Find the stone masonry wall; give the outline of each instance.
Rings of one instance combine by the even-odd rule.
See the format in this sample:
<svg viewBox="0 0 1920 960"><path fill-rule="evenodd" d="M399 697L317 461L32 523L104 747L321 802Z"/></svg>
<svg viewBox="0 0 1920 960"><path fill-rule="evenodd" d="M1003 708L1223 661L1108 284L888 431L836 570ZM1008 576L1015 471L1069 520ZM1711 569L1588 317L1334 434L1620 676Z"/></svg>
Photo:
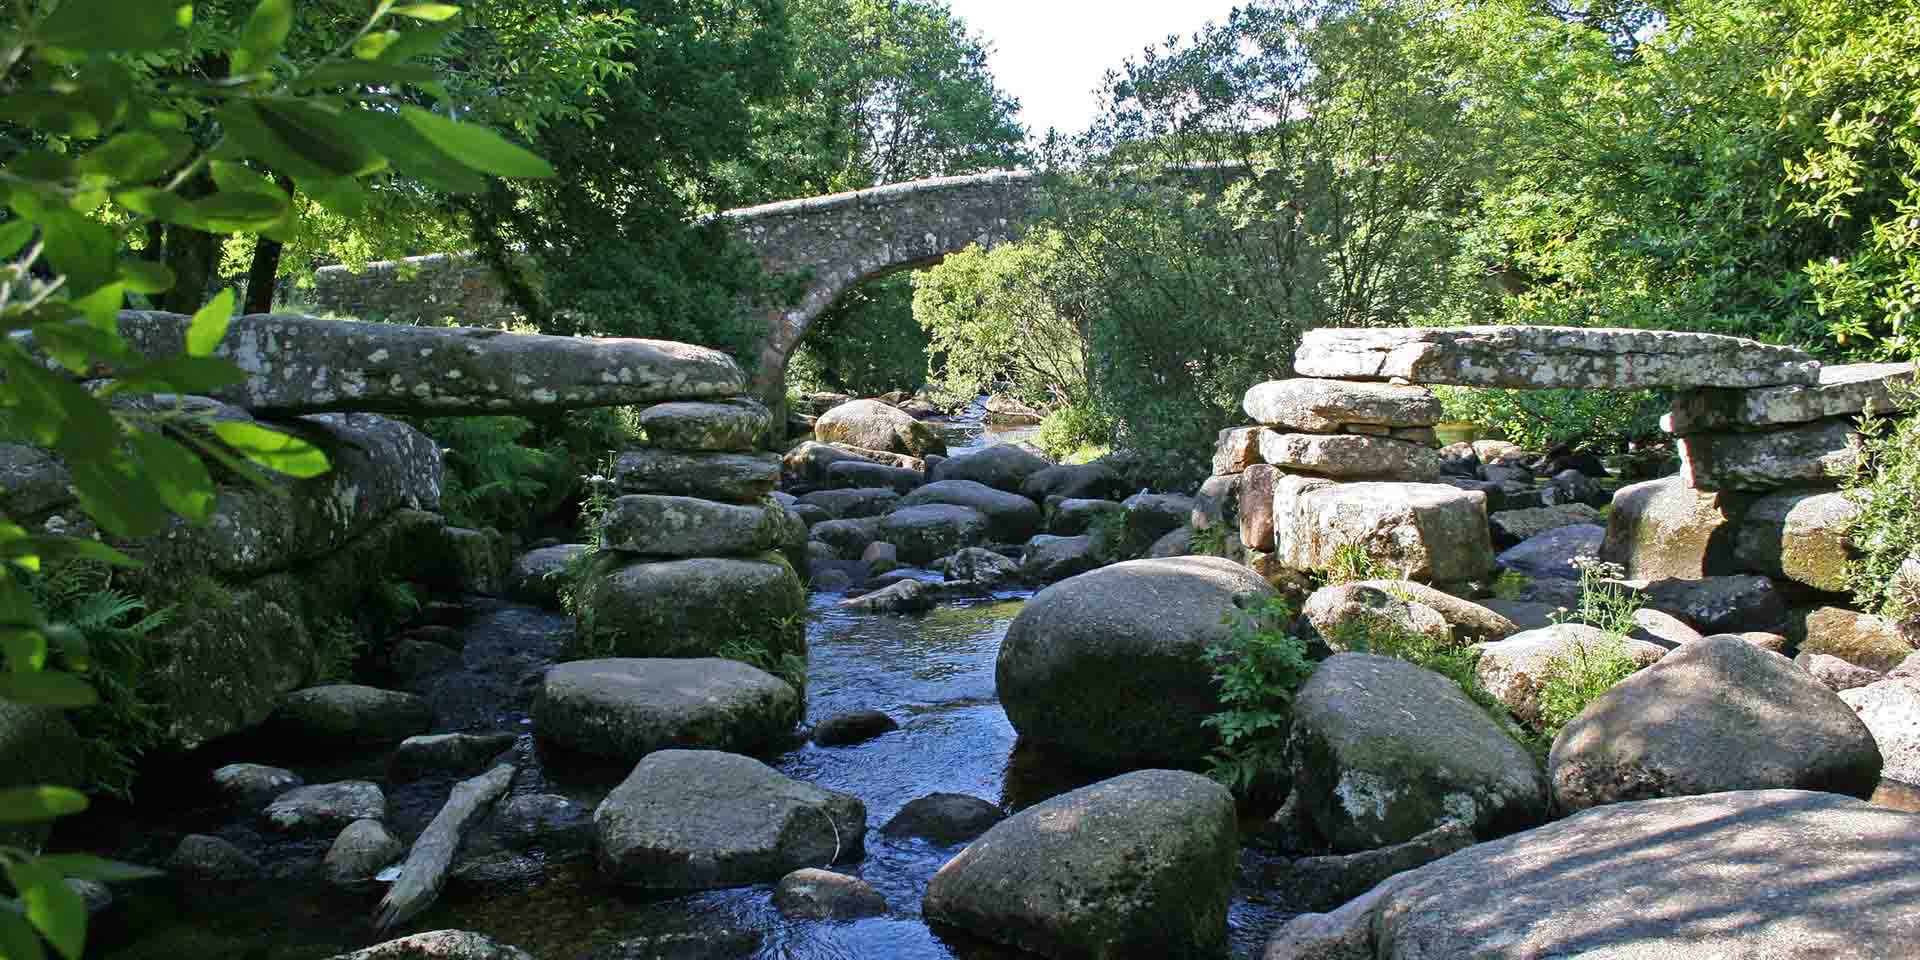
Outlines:
<svg viewBox="0 0 1920 960"><path fill-rule="evenodd" d="M338 265L317 270L311 299L324 311L366 319L376 318L422 324L436 324L448 321L465 326L504 327L524 322L525 318L512 306L491 270L468 254L437 254L372 263L357 271Z"/></svg>

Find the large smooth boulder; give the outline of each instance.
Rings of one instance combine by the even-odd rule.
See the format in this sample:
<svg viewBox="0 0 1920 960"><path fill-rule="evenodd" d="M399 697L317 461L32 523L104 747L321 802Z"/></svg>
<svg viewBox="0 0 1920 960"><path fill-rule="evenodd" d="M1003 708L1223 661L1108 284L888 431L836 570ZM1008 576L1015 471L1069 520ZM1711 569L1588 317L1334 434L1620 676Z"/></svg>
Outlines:
<svg viewBox="0 0 1920 960"><path fill-rule="evenodd" d="M835 463L852 461L865 462L851 454L826 443L806 439L795 445L785 453L781 460L781 480L787 486L804 489L832 487L829 470Z"/></svg>
<svg viewBox="0 0 1920 960"><path fill-rule="evenodd" d="M766 407L751 399L734 398L726 401L692 402L677 402L654 405L641 411L638 418L650 446L669 449L711 451L753 451L771 428L772 418Z"/></svg>
<svg viewBox="0 0 1920 960"><path fill-rule="evenodd" d="M851 561L861 558L869 547L880 535L881 518L876 516L853 519L838 519L819 522L809 528L810 540L827 545L838 559Z"/></svg>
<svg viewBox="0 0 1920 960"><path fill-rule="evenodd" d="M1175 494L1138 493L1122 501L1126 547L1129 553L1137 553L1147 548L1163 536L1186 525L1193 509L1192 497Z"/></svg>
<svg viewBox="0 0 1920 960"><path fill-rule="evenodd" d="M1295 370L1304 376L1359 380L1400 380L1408 383L1532 389L1571 388L1624 390L1714 387L1746 388L1818 382L1819 362L1798 349L1716 334L1613 328L1494 325L1438 328L1323 328L1307 331L1295 353Z"/></svg>
<svg viewBox="0 0 1920 960"><path fill-rule="evenodd" d="M526 413L731 396L744 392L747 380L737 364L722 351L669 341L505 333L499 330L331 320L296 315L259 314L235 318L214 353L238 366L247 378L212 395L257 413L294 414L322 411L365 411L433 416ZM184 355L191 316L153 311L121 311L119 330L138 354L153 358Z"/></svg>
<svg viewBox="0 0 1920 960"><path fill-rule="evenodd" d="M1076 499L1105 499L1118 500L1129 494L1124 479L1111 467L1098 462L1085 464L1064 464L1043 469L1029 475L1023 483L1020 492L1031 499L1041 503L1053 495Z"/></svg>
<svg viewBox="0 0 1920 960"><path fill-rule="evenodd" d="M1777 629L1788 620L1788 612L1780 591L1769 578L1749 574L1690 579L1668 578L1646 581L1627 581L1619 586L1637 593L1646 606L1672 614L1707 634Z"/></svg>
<svg viewBox="0 0 1920 960"><path fill-rule="evenodd" d="M1840 697L1784 657L1732 638L1714 637L1687 644L1599 696L1558 734L1548 761L1555 803L1564 812L1631 800L1774 788L1810 789L1870 797L1879 781L1882 759L1871 732Z"/></svg>
<svg viewBox="0 0 1920 960"><path fill-rule="evenodd" d="M1496 836L1543 822L1548 812L1546 785L1531 755L1451 680L1396 658L1343 652L1323 662L1295 697L1288 753L1296 808L1335 852L1350 852L1406 842L1451 819L1469 824L1478 837Z"/></svg>
<svg viewBox="0 0 1920 960"><path fill-rule="evenodd" d="M1300 618L1301 631L1308 639L1317 641L1335 652L1368 652L1406 636L1424 637L1439 645L1450 645L1453 640L1452 627L1440 613L1402 593L1375 586L1350 583L1322 587L1312 593L1302 607Z"/></svg>
<svg viewBox="0 0 1920 960"><path fill-rule="evenodd" d="M1779 488L1833 486L1857 466L1861 455L1853 420L1835 419L1762 432L1705 433L1679 437L1678 444L1682 460L1682 479L1689 485L1700 490L1769 491Z"/></svg>
<svg viewBox="0 0 1920 960"><path fill-rule="evenodd" d="M886 900L869 884L858 878L810 866L781 877L774 894L774 904L783 916L793 919L831 920L846 920L885 915Z"/></svg>
<svg viewBox="0 0 1920 960"><path fill-rule="evenodd" d="M1324 379L1296 378L1260 383L1249 389L1243 397L1242 409L1258 423L1309 433L1337 433L1346 425L1359 424L1392 427L1418 427L1436 424L1444 416L1439 398L1429 389L1418 387Z"/></svg>
<svg viewBox="0 0 1920 960"><path fill-rule="evenodd" d="M927 484L902 497L898 505L903 508L933 504L948 504L971 508L985 516L989 522L988 535L997 542L1022 542L1039 531L1041 524L1041 510L1035 502L1023 496L968 479L946 479Z"/></svg>
<svg viewBox="0 0 1920 960"><path fill-rule="evenodd" d="M934 429L901 410L877 400L856 400L833 408L820 416L814 425L815 436L826 443L839 442L865 448L918 456L946 453L945 442Z"/></svg>
<svg viewBox="0 0 1920 960"><path fill-rule="evenodd" d="M950 480L970 480L1004 491L1018 494L1029 477L1054 465L1051 461L1023 445L1008 443L1000 443L950 458L931 469L929 479L935 482Z"/></svg>
<svg viewBox="0 0 1920 960"><path fill-rule="evenodd" d="M1239 854L1233 797L1222 787L1192 773L1144 769L1046 800L1000 823L940 869L928 885L922 911L930 923L950 925L992 941L1051 958L1204 958L1224 955L1227 945L1227 914Z"/></svg>
<svg viewBox="0 0 1920 960"><path fill-rule="evenodd" d="M1101 567L1102 559L1093 537L1088 535L1070 536L1039 535L1028 541L1020 566L1020 575L1032 583L1051 584Z"/></svg>
<svg viewBox="0 0 1920 960"><path fill-rule="evenodd" d="M602 522L605 548L642 555L673 557L710 557L752 554L778 546L785 531L781 508L768 503L751 506L734 505L687 497L651 495L626 495L613 499Z"/></svg>
<svg viewBox="0 0 1920 960"><path fill-rule="evenodd" d="M533 709L534 732L543 740L577 754L631 763L657 750L670 748L713 749L744 753L765 747L791 731L800 719L802 703L791 685L745 663L726 659L613 659L574 661L547 669Z"/></svg>
<svg viewBox="0 0 1920 960"><path fill-rule="evenodd" d="M1603 650L1615 644L1640 667L1655 663L1667 655L1667 647L1649 641L1619 637L1583 623L1561 623L1516 633L1503 640L1483 645L1474 670L1479 683L1520 721L1532 723L1540 719L1540 693L1556 666L1576 660L1584 651Z"/></svg>
<svg viewBox="0 0 1920 960"><path fill-rule="evenodd" d="M1717 430L1762 428L1849 416L1868 411L1884 415L1895 410L1891 389L1898 381L1912 382L1916 365L1909 363L1826 364L1820 367L1817 383L1742 390L1704 390L1680 392L1673 397L1671 410L1660 423L1669 434L1685 435Z"/></svg>
<svg viewBox="0 0 1920 960"><path fill-rule="evenodd" d="M1546 530L1502 551L1495 559L1500 568L1536 578L1579 579L1581 571L1573 565L1576 559L1596 556L1604 541L1606 528L1591 524L1579 524Z"/></svg>
<svg viewBox="0 0 1920 960"><path fill-rule="evenodd" d="M1076 536L1090 532L1100 517L1109 514L1123 514L1123 506L1117 501L1092 499L1063 499L1054 504L1049 520L1048 533L1058 536Z"/></svg>
<svg viewBox="0 0 1920 960"><path fill-rule="evenodd" d="M645 448L622 453L615 459L613 480L620 493L683 496L741 504L758 503L773 491L781 476L781 459L773 454L694 452Z"/></svg>
<svg viewBox="0 0 1920 960"><path fill-rule="evenodd" d="M733 641L744 639L765 643L773 654L804 653L804 644L795 648L785 622L806 610L806 593L796 573L779 554L767 553L754 558L699 558L658 562L624 562L590 579L581 598L583 642L587 649L618 656L665 657L711 656Z"/></svg>
<svg viewBox="0 0 1920 960"><path fill-rule="evenodd" d="M1274 554L1286 568L1304 572L1331 568L1342 547L1358 547L1369 557L1399 572L1404 579L1438 582L1464 581L1486 575L1494 568L1484 495L1439 484L1370 482L1346 483L1287 475L1276 480L1273 498ZM1243 536L1247 509L1243 506Z"/></svg>
<svg viewBox="0 0 1920 960"><path fill-rule="evenodd" d="M395 743L432 728L433 710L426 700L413 694L353 684L335 684L304 689L287 695L271 721L276 729L302 743L336 747L363 744Z"/></svg>
<svg viewBox="0 0 1920 960"><path fill-rule="evenodd" d="M1510 547L1545 532L1570 526L1587 525L1605 526L1605 519L1598 509L1581 503L1572 503L1543 507L1497 511L1488 516L1495 546L1501 548Z"/></svg>
<svg viewBox="0 0 1920 960"><path fill-rule="evenodd" d="M827 469L828 486L837 489L881 488L904 494L925 483L926 479L921 472L904 468L849 458L831 464Z"/></svg>
<svg viewBox="0 0 1920 960"><path fill-rule="evenodd" d="M855 860L864 852L866 809L858 798L794 780L751 758L713 750L663 750L647 755L594 811L601 873L615 883L654 890L691 891L772 882L799 868Z"/></svg>
<svg viewBox="0 0 1920 960"><path fill-rule="evenodd" d="M1734 572L1735 521L1746 505L1733 495L1692 489L1677 475L1625 486L1615 492L1599 557L1622 566L1627 577L1639 579L1672 578L1691 579Z"/></svg>
<svg viewBox="0 0 1920 960"><path fill-rule="evenodd" d="M1920 677L1891 677L1839 692L1839 698L1852 709L1871 733L1883 760L1881 777L1920 788Z"/></svg>
<svg viewBox="0 0 1920 960"><path fill-rule="evenodd" d="M980 546L993 541L992 520L982 512L969 506L945 503L924 503L897 509L880 520L877 537L895 545L902 562L914 565L923 565L971 546Z"/></svg>
<svg viewBox="0 0 1920 960"><path fill-rule="evenodd" d="M973 796L950 793L935 793L911 800L881 828L881 833L888 836L921 839L937 845L952 846L970 842L1006 818L1007 814L996 804Z"/></svg>
<svg viewBox="0 0 1920 960"><path fill-rule="evenodd" d="M398 861L407 851L406 845L393 837L378 820L357 820L343 829L328 850L323 861L330 882L336 885L348 886L371 880L379 870Z"/></svg>
<svg viewBox="0 0 1920 960"><path fill-rule="evenodd" d="M1217 557L1136 560L1109 566L1054 584L1031 599L1007 631L996 662L996 686L1009 720L1024 739L1061 748L1087 764L1119 767L1149 764L1192 765L1201 762L1217 742L1215 734L1201 722L1222 708L1204 650L1228 636L1228 618L1244 606L1275 595L1273 588L1247 568Z"/></svg>
<svg viewBox="0 0 1920 960"><path fill-rule="evenodd" d="M1558 822L1466 850L1390 879L1331 913L1301 915L1288 922L1268 944L1263 960L1536 960L1575 956L1612 960L1695 958L1806 960L1905 956L1920 939L1920 913L1899 907L1920 898L1920 817L1833 794L1770 789L1646 801L1593 808Z"/></svg>
<svg viewBox="0 0 1920 960"><path fill-rule="evenodd" d="M948 582L992 586L1011 580L1019 576L1020 567L1017 562L1001 554L979 547L968 547L940 560L934 565Z"/></svg>
<svg viewBox="0 0 1920 960"><path fill-rule="evenodd" d="M271 827L283 832L307 834L336 832L359 820L384 820L386 813L386 797L377 784L362 779L296 787L279 796L262 811Z"/></svg>
<svg viewBox="0 0 1920 960"><path fill-rule="evenodd" d="M1431 447L1388 437L1348 434L1316 434L1284 433L1268 430L1259 439L1262 461L1289 471L1346 479L1402 480L1422 481L1435 480L1442 474L1439 455Z"/></svg>
<svg viewBox="0 0 1920 960"><path fill-rule="evenodd" d="M1735 538L1735 557L1748 568L1767 575L1792 580L1828 592L1846 592L1850 552L1848 528L1858 513L1858 506L1842 492L1786 491L1765 496L1754 502L1741 519Z"/></svg>

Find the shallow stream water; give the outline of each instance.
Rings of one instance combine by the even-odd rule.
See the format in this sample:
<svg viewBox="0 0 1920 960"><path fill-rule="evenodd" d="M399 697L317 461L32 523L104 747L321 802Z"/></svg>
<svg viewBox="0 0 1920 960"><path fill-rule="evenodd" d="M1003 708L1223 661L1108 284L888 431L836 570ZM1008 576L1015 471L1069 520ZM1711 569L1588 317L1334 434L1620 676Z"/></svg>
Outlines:
<svg viewBox="0 0 1920 960"><path fill-rule="evenodd" d="M828 749L802 743L766 760L789 776L856 795L866 803L868 824L865 858L839 868L869 881L890 904L886 917L849 922L786 920L773 909L771 884L686 896L658 898L601 884L590 860L546 863L540 876L507 881L454 880L434 908L393 934L443 928L473 929L547 960L623 957L616 943L674 931L738 930L759 945L741 954L691 954L827 960L831 958L1000 958L1018 954L952 934L935 933L919 917L927 880L959 849L881 836L878 828L911 799L935 792L975 794L1016 810L1098 778L1021 747L995 696L994 665L1000 641L1031 592L1009 591L992 597L954 603L917 618L836 608L839 595L812 595L807 715L811 722L851 710L884 709L901 728L864 744ZM334 891L320 875L319 861L332 837L292 841L268 834L246 816L189 787L150 807L90 818L63 841L149 863L161 862L186 832L215 833L256 854L270 877L231 884L171 877L122 892L119 903L97 923L94 956L133 960L309 960L379 941L368 921L381 890ZM436 679L426 693L441 717L440 730L520 730L513 794L561 793L591 808L626 771L551 769L527 730L531 680L563 650L573 627L566 617L512 604L493 604L464 627L463 668ZM356 777L381 780L384 756L365 754L322 760L296 756L288 745L257 738L177 772L182 783L204 783L212 766L235 759L292 766L311 783ZM417 834L444 801L453 778L439 777L387 787L390 827L404 839ZM1236 956L1254 956L1282 915L1241 893L1231 911ZM984 433L976 410L944 426L956 451L1023 435L1017 431Z"/></svg>

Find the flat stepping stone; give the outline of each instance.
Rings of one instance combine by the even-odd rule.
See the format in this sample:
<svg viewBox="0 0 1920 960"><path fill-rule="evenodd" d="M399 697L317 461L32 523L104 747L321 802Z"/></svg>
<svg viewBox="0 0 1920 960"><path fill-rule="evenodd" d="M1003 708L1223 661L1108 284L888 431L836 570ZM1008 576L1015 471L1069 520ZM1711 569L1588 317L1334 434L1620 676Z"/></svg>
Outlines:
<svg viewBox="0 0 1920 960"><path fill-rule="evenodd" d="M650 446L667 449L705 451L753 451L771 427L772 415L762 404L749 399L737 398L718 402L673 402L647 407L637 417Z"/></svg>
<svg viewBox="0 0 1920 960"><path fill-rule="evenodd" d="M749 506L721 503L692 497L632 494L613 499L604 518L603 535L608 549L645 555L673 557L714 557L746 555L776 547L782 536L781 508L762 505Z"/></svg>
<svg viewBox="0 0 1920 960"><path fill-rule="evenodd" d="M1441 402L1431 390L1419 387L1308 378L1295 378L1261 383L1249 389L1243 397L1243 409L1257 423L1308 433L1337 433L1354 424L1394 427L1426 427L1442 420Z"/></svg>
<svg viewBox="0 0 1920 960"><path fill-rule="evenodd" d="M1712 431L1761 428L1854 415L1871 410L1885 415L1894 409L1890 389L1894 382L1913 379L1916 367L1911 363L1823 365L1819 370L1818 383L1789 385L1743 390L1699 390L1675 395L1671 411L1660 420L1666 432L1683 435Z"/></svg>
<svg viewBox="0 0 1920 960"><path fill-rule="evenodd" d="M746 378L736 363L722 351L669 341L619 338L592 338L506 333L494 329L446 328L263 314L235 318L215 354L236 364L248 376L242 383L211 392L212 396L256 413L291 415L339 410L437 416L521 413L653 403L666 400L726 397L745 392ZM156 358L183 354L190 316L154 311L121 311L120 331L139 354Z"/></svg>
<svg viewBox="0 0 1920 960"><path fill-rule="evenodd" d="M1528 389L1577 388L1627 390L1719 387L1739 389L1818 382L1820 363L1800 350L1725 335L1616 328L1581 328L1514 325L1384 329L1324 328L1307 331L1295 355L1295 371L1310 377Z"/></svg>
<svg viewBox="0 0 1920 960"><path fill-rule="evenodd" d="M694 452L646 448L622 453L615 462L613 479L620 492L630 494L659 494L696 497L733 503L755 503L770 494L780 481L781 459L773 454Z"/></svg>
<svg viewBox="0 0 1920 960"><path fill-rule="evenodd" d="M548 669L532 714L538 738L578 754L631 763L659 749L693 748L748 752L765 746L791 731L799 719L801 702L791 685L745 663L720 658L682 659L625 658L576 661Z"/></svg>
<svg viewBox="0 0 1920 960"><path fill-rule="evenodd" d="M1281 433L1269 430L1259 436L1259 449L1263 462L1288 470L1339 478L1359 478L1422 481L1439 479L1441 473L1441 461L1437 452L1427 446L1385 437L1361 435Z"/></svg>

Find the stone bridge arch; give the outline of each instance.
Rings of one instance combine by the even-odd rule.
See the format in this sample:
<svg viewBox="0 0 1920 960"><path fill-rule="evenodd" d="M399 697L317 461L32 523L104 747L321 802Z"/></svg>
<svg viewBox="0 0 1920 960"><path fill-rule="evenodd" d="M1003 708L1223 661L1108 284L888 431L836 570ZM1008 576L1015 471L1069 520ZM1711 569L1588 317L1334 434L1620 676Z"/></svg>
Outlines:
<svg viewBox="0 0 1920 960"><path fill-rule="evenodd" d="M775 410L784 399L786 365L814 322L859 284L897 272L931 265L976 243L987 247L1011 239L1029 213L1038 177L1032 171L998 171L983 174L930 179L727 211L718 215L731 223L735 236L754 248L769 275L804 273L810 278L797 304L764 311L767 334L761 349L754 390Z"/></svg>

